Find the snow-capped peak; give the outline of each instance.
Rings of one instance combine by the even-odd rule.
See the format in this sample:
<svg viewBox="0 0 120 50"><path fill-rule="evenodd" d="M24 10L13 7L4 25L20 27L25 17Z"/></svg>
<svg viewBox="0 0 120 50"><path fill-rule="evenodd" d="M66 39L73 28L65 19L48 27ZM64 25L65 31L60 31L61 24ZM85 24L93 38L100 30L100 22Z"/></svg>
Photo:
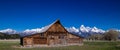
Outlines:
<svg viewBox="0 0 120 50"><path fill-rule="evenodd" d="M120 30L117 31L120 32Z"/></svg>
<svg viewBox="0 0 120 50"><path fill-rule="evenodd" d="M86 27L83 25L81 25L80 28L75 28L74 26L72 27L68 27L70 28L66 27L66 28L68 32L73 33L79 35L83 34L81 33L86 33L90 34L95 33L104 33L105 31L101 29L99 29L96 27ZM49 28L49 26L47 26L45 27L33 29L27 29L21 32L22 33L19 32L20 35L23 36L29 35L37 33L41 33ZM16 32L19 33L15 30L11 29L3 29L5 30L0 30L0 32L8 34L16 34ZM120 30L119 31L120 33Z"/></svg>
<svg viewBox="0 0 120 50"><path fill-rule="evenodd" d="M97 33L104 33L105 31L101 29L98 29L98 28L94 26L93 28L89 27L85 27L84 25L81 25L80 30L81 32L86 33L92 32Z"/></svg>
<svg viewBox="0 0 120 50"><path fill-rule="evenodd" d="M40 33L42 29L41 28L38 28L34 29L27 29L21 33L28 34Z"/></svg>
<svg viewBox="0 0 120 50"><path fill-rule="evenodd" d="M98 28L97 29L94 25L93 29L95 30L99 29Z"/></svg>
<svg viewBox="0 0 120 50"><path fill-rule="evenodd" d="M87 27L87 28L83 25L80 26L80 31L83 32L89 32L90 27Z"/></svg>
<svg viewBox="0 0 120 50"><path fill-rule="evenodd" d="M82 25L81 24L81 28L84 28L86 26Z"/></svg>
<svg viewBox="0 0 120 50"><path fill-rule="evenodd" d="M66 28L68 32L74 33L78 33L80 31L78 29L74 27L69 27L71 28Z"/></svg>
<svg viewBox="0 0 120 50"><path fill-rule="evenodd" d="M3 29L5 30L0 30L0 32L8 34L16 34L16 30L10 29Z"/></svg>
<svg viewBox="0 0 120 50"><path fill-rule="evenodd" d="M99 32L99 29L95 27L94 26L91 30L93 32L97 32L95 33Z"/></svg>
<svg viewBox="0 0 120 50"><path fill-rule="evenodd" d="M90 30L93 32L98 33L104 33L105 31L101 29L96 28L98 27L94 27Z"/></svg>

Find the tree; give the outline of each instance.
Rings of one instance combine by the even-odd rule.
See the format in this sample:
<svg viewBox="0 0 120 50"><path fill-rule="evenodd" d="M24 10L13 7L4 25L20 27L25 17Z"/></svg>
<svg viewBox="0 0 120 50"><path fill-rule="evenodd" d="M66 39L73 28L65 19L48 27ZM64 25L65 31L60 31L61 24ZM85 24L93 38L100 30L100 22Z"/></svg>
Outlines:
<svg viewBox="0 0 120 50"><path fill-rule="evenodd" d="M92 34L88 37L89 39L90 40L101 40L102 38L102 34Z"/></svg>
<svg viewBox="0 0 120 50"><path fill-rule="evenodd" d="M106 40L111 41L113 40L116 41L118 38L118 32L114 30L109 30L107 33L106 31L103 38Z"/></svg>
<svg viewBox="0 0 120 50"><path fill-rule="evenodd" d="M20 37L20 35L18 34L9 34L1 33L0 31L0 39L19 39Z"/></svg>

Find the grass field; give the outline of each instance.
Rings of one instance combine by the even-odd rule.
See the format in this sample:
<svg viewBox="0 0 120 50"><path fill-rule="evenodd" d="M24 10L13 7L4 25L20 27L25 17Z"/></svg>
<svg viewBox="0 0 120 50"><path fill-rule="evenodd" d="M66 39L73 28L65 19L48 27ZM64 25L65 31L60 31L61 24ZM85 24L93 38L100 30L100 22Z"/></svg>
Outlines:
<svg viewBox="0 0 120 50"><path fill-rule="evenodd" d="M45 48L46 47L42 48L16 48L13 46L20 46L19 43L19 41L0 41L0 50L120 50L120 42L84 42L84 45L82 46L74 46L60 47L51 47L47 48L49 47Z"/></svg>

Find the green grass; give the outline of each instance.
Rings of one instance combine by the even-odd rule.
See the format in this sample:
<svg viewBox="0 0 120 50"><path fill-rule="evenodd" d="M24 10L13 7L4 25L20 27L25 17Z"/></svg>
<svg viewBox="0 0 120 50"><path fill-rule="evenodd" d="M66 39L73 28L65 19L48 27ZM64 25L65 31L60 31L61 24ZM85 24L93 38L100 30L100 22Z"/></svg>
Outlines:
<svg viewBox="0 0 120 50"><path fill-rule="evenodd" d="M40 48L15 48L12 46L20 46L19 43L20 42L14 41L8 41L10 42L6 41L0 41L0 50L120 50L120 42L84 42L84 45L82 46L74 46L60 47L51 47L47 48L49 47L45 48L46 47Z"/></svg>

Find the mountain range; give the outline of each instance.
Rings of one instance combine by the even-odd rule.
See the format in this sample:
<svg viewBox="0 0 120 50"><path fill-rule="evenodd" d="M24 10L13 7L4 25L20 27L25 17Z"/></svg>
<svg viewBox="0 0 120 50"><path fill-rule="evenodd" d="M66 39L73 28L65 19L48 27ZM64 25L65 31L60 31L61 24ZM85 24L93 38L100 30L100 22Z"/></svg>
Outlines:
<svg viewBox="0 0 120 50"><path fill-rule="evenodd" d="M92 34L102 34L107 31L100 29L96 27L86 27L83 25L82 24L79 28L71 27L67 28L69 27L65 27L66 30L71 33L76 34L83 37L86 37ZM17 32L16 30L10 29L0 30L0 32L8 34L18 34L22 36L30 35L33 34L42 32L42 30L46 27L42 27L42 28L31 29L27 29L21 32ZM120 30L115 30L118 31L120 32Z"/></svg>
<svg viewBox="0 0 120 50"><path fill-rule="evenodd" d="M102 34L106 31L105 30L99 29L96 27L86 27L83 25L81 25L80 28L70 27L71 28L66 28L68 31L69 32L76 34L83 37L86 37L92 34Z"/></svg>
<svg viewBox="0 0 120 50"><path fill-rule="evenodd" d="M0 30L1 33L10 34L17 34L17 31L12 29L3 29L5 30Z"/></svg>

